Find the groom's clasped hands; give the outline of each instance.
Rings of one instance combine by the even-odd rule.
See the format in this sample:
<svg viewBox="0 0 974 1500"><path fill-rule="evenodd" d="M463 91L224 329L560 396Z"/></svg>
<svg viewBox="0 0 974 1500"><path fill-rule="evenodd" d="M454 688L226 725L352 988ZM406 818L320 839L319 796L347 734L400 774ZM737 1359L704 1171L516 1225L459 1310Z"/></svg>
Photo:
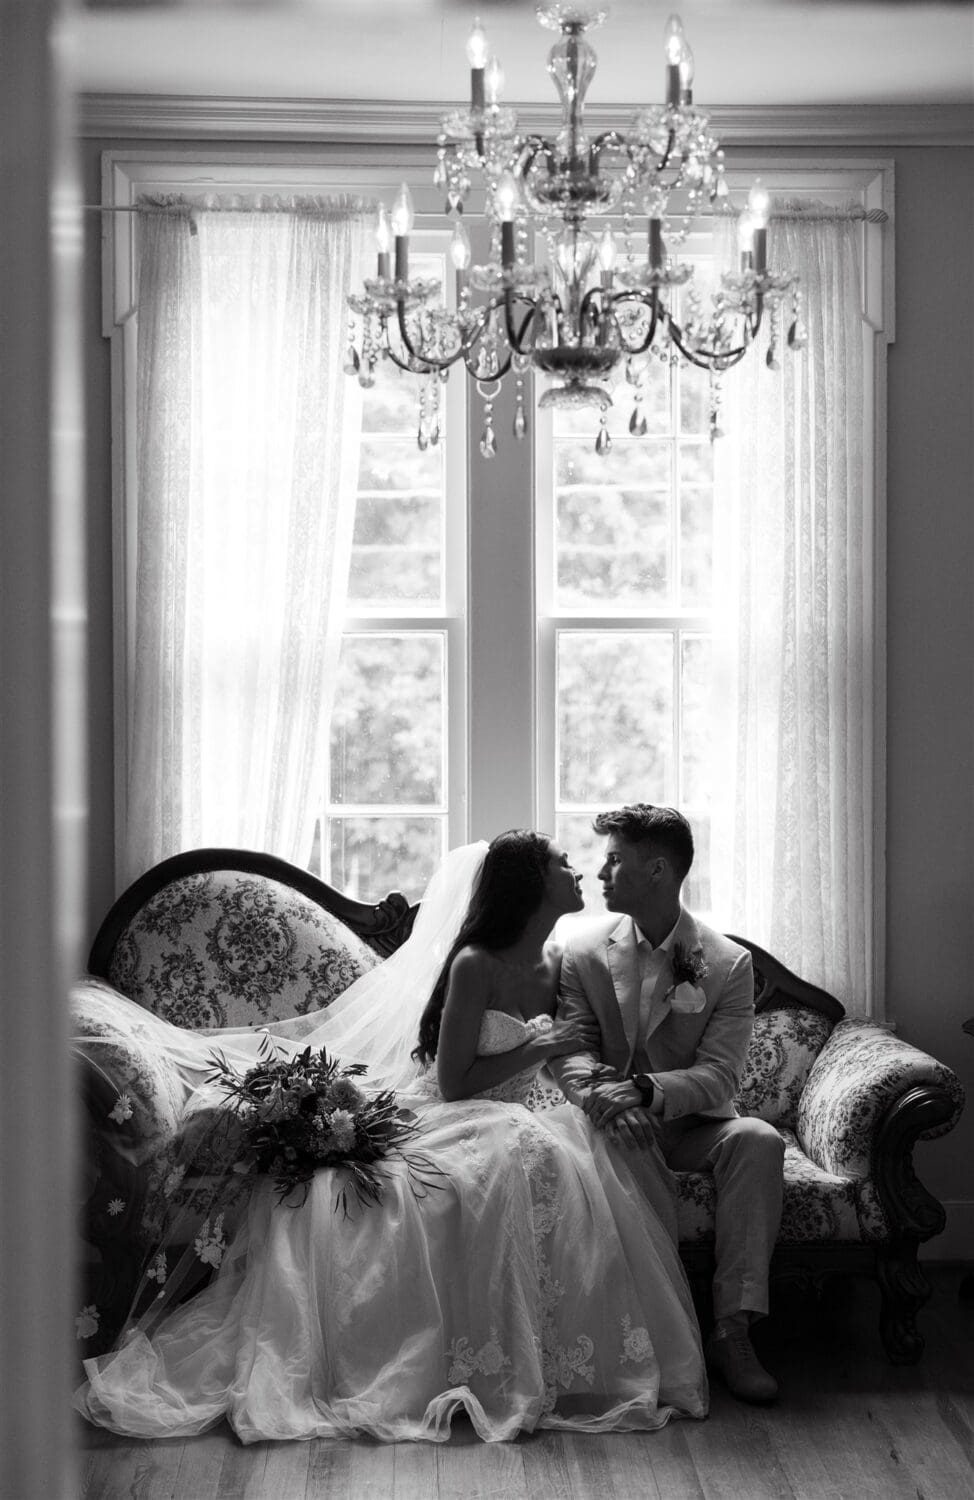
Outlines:
<svg viewBox="0 0 974 1500"><path fill-rule="evenodd" d="M581 1102L581 1108L595 1126L606 1131L621 1145L634 1149L645 1149L653 1146L655 1138L650 1109L644 1105L642 1095L629 1077L621 1077L616 1069L606 1064L599 1064L589 1073L590 1087Z"/></svg>

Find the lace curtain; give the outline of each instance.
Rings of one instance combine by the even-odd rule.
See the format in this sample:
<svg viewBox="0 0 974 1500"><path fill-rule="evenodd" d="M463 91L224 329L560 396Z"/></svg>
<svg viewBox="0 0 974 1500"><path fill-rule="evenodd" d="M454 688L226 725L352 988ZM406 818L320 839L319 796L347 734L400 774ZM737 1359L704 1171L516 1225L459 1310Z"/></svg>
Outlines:
<svg viewBox="0 0 974 1500"><path fill-rule="evenodd" d="M361 417L359 388L341 370L347 329L346 296L360 276L366 234L365 205L351 200L316 201L259 209L154 207L142 214L137 386L138 490L134 670L129 696L129 781L122 878L128 882L160 859L191 846L222 845L266 850L305 866L310 855L347 589Z"/></svg>
<svg viewBox="0 0 974 1500"><path fill-rule="evenodd" d="M715 920L763 944L806 979L833 992L854 1012L867 1008L870 932L870 747L865 718L869 609L864 580L864 538L868 516L863 471L864 373L858 227L847 217L816 222L772 221L768 263L795 268L802 278L809 341L801 357L780 350L781 373L768 373L762 354L744 361L726 381L723 425L729 435L718 443L715 538L717 727L712 856Z"/></svg>

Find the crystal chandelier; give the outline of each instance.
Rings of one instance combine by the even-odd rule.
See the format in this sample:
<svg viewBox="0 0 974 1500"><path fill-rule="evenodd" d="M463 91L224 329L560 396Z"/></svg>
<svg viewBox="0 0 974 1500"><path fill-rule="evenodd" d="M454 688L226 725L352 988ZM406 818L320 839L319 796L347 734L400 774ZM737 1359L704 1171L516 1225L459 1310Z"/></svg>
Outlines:
<svg viewBox="0 0 974 1500"><path fill-rule="evenodd" d="M596 70L596 55L583 34L606 19L607 7L589 10L565 1L535 7L539 22L561 34L549 53L548 68L560 96L563 119L555 137L518 133L516 113L501 102L503 74L477 21L467 43L471 82L471 105L442 116L435 178L455 223L450 248L456 283L456 309L439 304L439 282L409 276L409 242L414 212L408 186L401 186L390 215L380 206L376 236L378 270L348 302L361 321L358 348L354 329L346 369L368 387L382 358L421 378L419 447L438 442L441 389L452 366L462 364L485 400L481 454L494 457L497 442L493 406L505 377L514 375L514 437L526 434L525 375L532 368L553 380L538 405L599 410L598 453L611 449L605 417L613 399L608 385L621 363L635 399L629 431L642 435L641 388L649 358L688 363L710 372L710 435L719 436L720 375L742 359L766 327L766 363L775 370L783 304L791 303L786 342L794 350L806 342L796 275L767 267L768 192L755 182L738 225L739 269L723 275L707 309L692 283L693 268L674 256L704 206L732 214L722 154L706 115L692 104L693 58L677 16L665 28L665 104L639 109L628 132L612 129L592 138L584 127L584 99ZM463 208L476 175L483 181L491 248L487 264L473 265ZM546 253L537 264L528 259L530 227ZM616 221L596 232L590 222L608 214Z"/></svg>

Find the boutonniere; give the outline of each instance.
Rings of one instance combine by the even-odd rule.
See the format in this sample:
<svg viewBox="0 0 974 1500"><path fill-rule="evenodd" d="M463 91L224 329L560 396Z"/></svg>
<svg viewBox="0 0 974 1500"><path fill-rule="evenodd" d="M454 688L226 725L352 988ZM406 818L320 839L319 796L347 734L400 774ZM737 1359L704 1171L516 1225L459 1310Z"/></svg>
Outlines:
<svg viewBox="0 0 974 1500"><path fill-rule="evenodd" d="M683 944L675 943L671 952L671 967L674 981L666 995L671 1004L671 1010L681 1013L690 1014L699 1013L707 1002L700 982L707 976L708 970L699 953L688 951Z"/></svg>

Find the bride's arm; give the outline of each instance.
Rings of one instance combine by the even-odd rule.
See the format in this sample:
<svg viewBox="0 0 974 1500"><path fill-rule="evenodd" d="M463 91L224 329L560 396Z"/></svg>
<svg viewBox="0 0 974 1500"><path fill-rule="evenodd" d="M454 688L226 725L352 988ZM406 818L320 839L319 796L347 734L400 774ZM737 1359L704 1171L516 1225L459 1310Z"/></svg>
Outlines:
<svg viewBox="0 0 974 1500"><path fill-rule="evenodd" d="M489 993L486 964L479 954L464 948L452 964L441 1022L436 1060L438 1085L443 1098L448 1101L463 1099L497 1086L529 1067L539 1066L552 1056L578 1049L578 1038L557 1025L548 1032L534 1036L507 1051L487 1056L477 1056L481 1026Z"/></svg>

